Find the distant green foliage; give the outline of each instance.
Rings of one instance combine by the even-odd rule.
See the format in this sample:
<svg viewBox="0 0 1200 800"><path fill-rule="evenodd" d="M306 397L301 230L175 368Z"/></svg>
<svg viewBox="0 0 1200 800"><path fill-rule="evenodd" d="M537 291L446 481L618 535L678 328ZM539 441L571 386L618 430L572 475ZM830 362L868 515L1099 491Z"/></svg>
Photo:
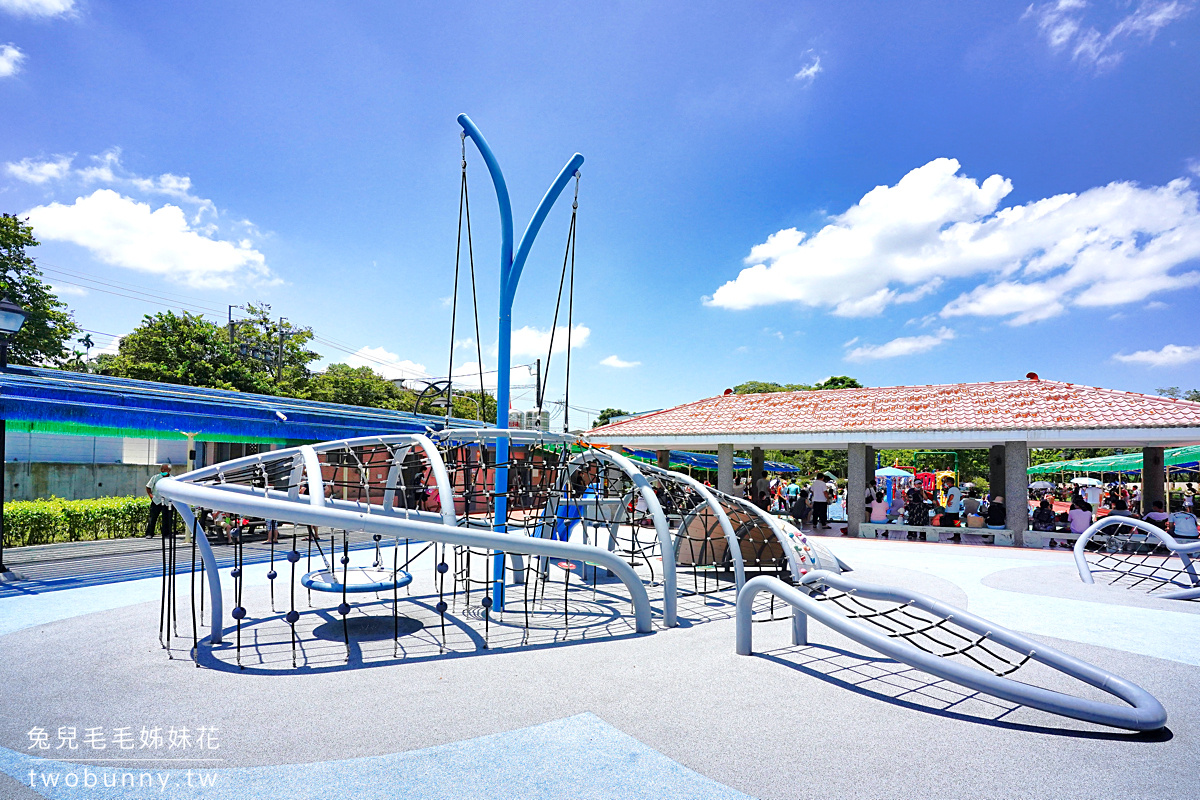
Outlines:
<svg viewBox="0 0 1200 800"><path fill-rule="evenodd" d="M815 384L782 384L773 382L749 381L735 386L733 390L735 394L748 394L793 391L803 391L854 388L865 388L858 380L847 376L832 376Z"/></svg>
<svg viewBox="0 0 1200 800"><path fill-rule="evenodd" d="M616 408L604 408L600 413L598 417L592 426L594 428L609 424L612 418L629 414L630 412Z"/></svg>
<svg viewBox="0 0 1200 800"><path fill-rule="evenodd" d="M1180 391L1179 387L1171 386L1173 387L1161 387L1157 389L1157 394L1176 399L1182 399L1194 402L1200 402L1200 390L1194 389Z"/></svg>
<svg viewBox="0 0 1200 800"><path fill-rule="evenodd" d="M77 500L65 500L57 497L43 500L9 502L4 504L4 541L6 548L60 542L126 538L143 534L148 520L150 497L113 497Z"/></svg>

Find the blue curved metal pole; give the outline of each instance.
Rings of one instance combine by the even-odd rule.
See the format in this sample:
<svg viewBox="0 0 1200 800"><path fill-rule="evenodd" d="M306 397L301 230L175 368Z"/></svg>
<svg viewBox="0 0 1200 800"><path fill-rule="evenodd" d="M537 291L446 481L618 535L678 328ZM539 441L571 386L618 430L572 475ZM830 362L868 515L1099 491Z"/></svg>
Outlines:
<svg viewBox="0 0 1200 800"><path fill-rule="evenodd" d="M513 252L513 227L511 203L505 180L496 157L478 127L466 114L460 114L457 119L465 134L472 139L486 163L496 191L501 223L501 241L499 315L496 404L496 427L503 430L509 428L508 409L510 400L512 308L518 283L533 242L551 208L572 176L576 174L585 158L576 152L559 174L539 204L522 237L515 258ZM508 528L507 502L509 439L500 435L497 439L496 453L494 530L507 533ZM498 552L494 555L493 576L493 598L498 607L504 607L504 554Z"/></svg>

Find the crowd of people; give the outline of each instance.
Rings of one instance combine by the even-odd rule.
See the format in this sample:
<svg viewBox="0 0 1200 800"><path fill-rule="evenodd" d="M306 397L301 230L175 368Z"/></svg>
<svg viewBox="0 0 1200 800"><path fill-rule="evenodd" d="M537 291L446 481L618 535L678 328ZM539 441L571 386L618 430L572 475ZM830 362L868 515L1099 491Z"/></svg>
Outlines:
<svg viewBox="0 0 1200 800"><path fill-rule="evenodd" d="M1184 539L1197 538L1197 521L1195 516L1196 490L1192 483L1186 483L1182 495L1182 511L1170 513L1162 500L1153 500L1144 512L1140 487L1123 484L1110 484L1107 488L1092 487L1104 514L1141 519ZM1031 516L1033 530L1054 533L1083 534L1101 515L1095 505L1096 497L1089 500L1083 487L1072 484L1063 484L1037 493L1031 492L1031 500L1038 503ZM1055 512L1054 501L1065 502L1068 495L1070 506L1066 512ZM1057 542L1052 537L1050 546L1057 546ZM1065 540L1060 546L1071 546Z"/></svg>

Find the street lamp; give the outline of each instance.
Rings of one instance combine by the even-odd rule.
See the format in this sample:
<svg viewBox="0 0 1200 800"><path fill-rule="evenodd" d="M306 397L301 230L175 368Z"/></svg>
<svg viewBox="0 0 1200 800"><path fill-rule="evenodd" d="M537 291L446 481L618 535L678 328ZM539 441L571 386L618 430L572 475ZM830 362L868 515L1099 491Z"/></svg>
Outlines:
<svg viewBox="0 0 1200 800"><path fill-rule="evenodd" d="M21 329L29 313L6 296L0 302L0 369L7 370L8 366L7 359L8 346L11 339ZM0 582L18 579L17 575L9 570L4 563L4 536L3 513L5 486L5 477L3 473L6 465L5 443L6 433L6 419L0 416Z"/></svg>

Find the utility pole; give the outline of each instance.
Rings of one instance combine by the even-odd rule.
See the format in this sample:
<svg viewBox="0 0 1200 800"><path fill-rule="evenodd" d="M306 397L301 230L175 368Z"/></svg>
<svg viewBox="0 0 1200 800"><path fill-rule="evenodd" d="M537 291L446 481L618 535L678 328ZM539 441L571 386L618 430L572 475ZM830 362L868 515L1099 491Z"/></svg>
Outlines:
<svg viewBox="0 0 1200 800"><path fill-rule="evenodd" d="M232 316L232 311L235 306L230 304L228 307L228 323L227 323L229 343L232 348L235 338L235 325Z"/></svg>
<svg viewBox="0 0 1200 800"><path fill-rule="evenodd" d="M279 340L277 361L276 368L276 385L280 382L282 378L283 365L284 361L284 346L287 335L284 331L284 323L286 318L281 316L279 322Z"/></svg>
<svg viewBox="0 0 1200 800"><path fill-rule="evenodd" d="M541 366L540 357L536 361L535 395L536 401L537 429L541 430L542 420L543 393L541 375Z"/></svg>

